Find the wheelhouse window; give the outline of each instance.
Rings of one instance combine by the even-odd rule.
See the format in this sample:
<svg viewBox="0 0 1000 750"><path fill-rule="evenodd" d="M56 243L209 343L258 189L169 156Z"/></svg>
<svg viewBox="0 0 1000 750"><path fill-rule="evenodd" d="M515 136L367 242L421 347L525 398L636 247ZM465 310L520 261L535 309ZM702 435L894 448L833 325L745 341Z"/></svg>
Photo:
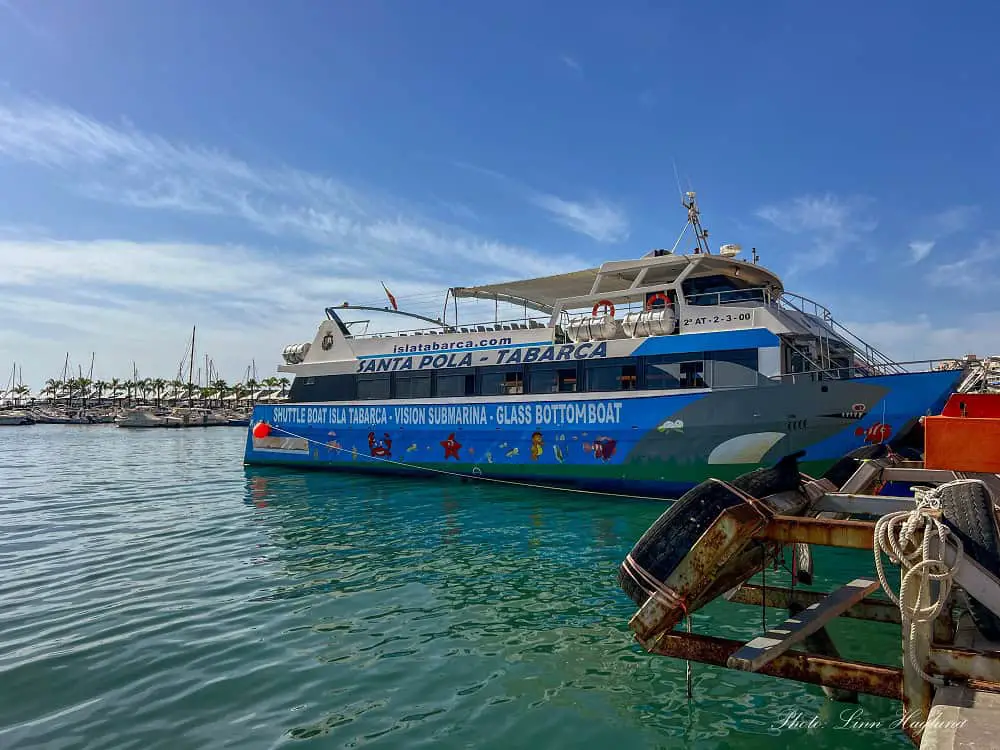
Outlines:
<svg viewBox="0 0 1000 750"><path fill-rule="evenodd" d="M589 392L599 392L633 390L637 389L637 367L633 360L587 363L585 367L585 389Z"/></svg>
<svg viewBox="0 0 1000 750"><path fill-rule="evenodd" d="M761 289L750 288L745 281L722 275L691 278L684 281L682 285L686 303L690 305L718 305L733 302L763 299L763 293Z"/></svg>
<svg viewBox="0 0 1000 750"><path fill-rule="evenodd" d="M484 368L480 373L480 394L485 396L500 395L515 395L524 393L523 373L520 368Z"/></svg>
<svg viewBox="0 0 1000 750"><path fill-rule="evenodd" d="M357 383L357 398L361 400L384 399L390 398L390 378L389 374L373 374L371 375L359 375Z"/></svg>
<svg viewBox="0 0 1000 750"><path fill-rule="evenodd" d="M396 397L401 399L414 398L429 398L432 392L431 385L431 377L430 373L396 374Z"/></svg>
<svg viewBox="0 0 1000 750"><path fill-rule="evenodd" d="M648 358L645 367L645 388L654 390L667 389L702 388L706 387L704 354L700 353L666 355Z"/></svg>
<svg viewBox="0 0 1000 750"><path fill-rule="evenodd" d="M440 397L459 397L475 395L475 375L473 371L458 371L456 372L438 372L436 377L435 396Z"/></svg>
<svg viewBox="0 0 1000 750"><path fill-rule="evenodd" d="M528 377L530 393L561 393L577 391L577 373L576 368L538 367L531 367Z"/></svg>

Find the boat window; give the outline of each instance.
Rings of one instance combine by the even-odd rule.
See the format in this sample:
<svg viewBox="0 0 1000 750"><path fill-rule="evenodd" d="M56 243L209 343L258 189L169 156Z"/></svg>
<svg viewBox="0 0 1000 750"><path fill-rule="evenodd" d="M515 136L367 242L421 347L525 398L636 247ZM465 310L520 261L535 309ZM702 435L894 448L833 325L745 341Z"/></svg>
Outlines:
<svg viewBox="0 0 1000 750"><path fill-rule="evenodd" d="M742 349L738 350L713 352L708 355L712 362L710 380L712 387L754 386L758 383L759 358L757 349Z"/></svg>
<svg viewBox="0 0 1000 750"><path fill-rule="evenodd" d="M473 371L463 370L455 372L440 372L436 374L435 396L440 397L458 397L475 395L475 376Z"/></svg>
<svg viewBox="0 0 1000 750"><path fill-rule="evenodd" d="M577 391L577 371L575 367L570 368L542 367L532 367L529 371L529 393L544 393L573 392Z"/></svg>
<svg viewBox="0 0 1000 750"><path fill-rule="evenodd" d="M382 399L388 399L390 396L390 378L389 374L374 374L370 375L359 375L357 382L357 397L359 400Z"/></svg>
<svg viewBox="0 0 1000 750"><path fill-rule="evenodd" d="M762 289L748 288L748 283L743 280L721 275L691 278L684 281L682 285L686 303L690 305L717 305L732 302L762 299L763 295Z"/></svg>
<svg viewBox="0 0 1000 750"><path fill-rule="evenodd" d="M429 398L431 395L431 376L429 372L427 373L405 373L396 375L396 398Z"/></svg>
<svg viewBox="0 0 1000 750"><path fill-rule="evenodd" d="M612 360L598 363L586 363L585 368L585 389L589 392L632 390L637 388L637 368L634 360L623 360L616 362Z"/></svg>
<svg viewBox="0 0 1000 750"><path fill-rule="evenodd" d="M484 395L511 395L522 394L524 390L523 375L521 368L484 368L480 370L480 385L479 394Z"/></svg>
<svg viewBox="0 0 1000 750"><path fill-rule="evenodd" d="M319 401L349 401L355 399L355 376L351 374L342 374L303 378L296 378L292 383L288 398L289 402L295 403Z"/></svg>
<svg viewBox="0 0 1000 750"><path fill-rule="evenodd" d="M653 389L703 388L708 386L705 377L705 365L702 352L686 354L666 355L648 358L645 367L645 389Z"/></svg>

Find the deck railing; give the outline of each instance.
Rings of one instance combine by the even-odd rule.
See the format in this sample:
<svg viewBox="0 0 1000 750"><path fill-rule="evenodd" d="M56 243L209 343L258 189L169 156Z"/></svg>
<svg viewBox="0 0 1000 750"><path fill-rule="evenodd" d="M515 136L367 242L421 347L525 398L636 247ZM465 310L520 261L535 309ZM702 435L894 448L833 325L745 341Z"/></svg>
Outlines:
<svg viewBox="0 0 1000 750"><path fill-rule="evenodd" d="M824 369L817 369L780 375L771 378L772 381L785 383L812 382L824 380L843 380L868 377L939 371L960 371L966 369L966 362L952 358L950 359L932 359L903 362L893 362L888 365L869 363L847 367Z"/></svg>
<svg viewBox="0 0 1000 750"><path fill-rule="evenodd" d="M522 330L534 330L546 328L549 322L549 317L520 317L515 320L493 321L460 325L452 324L434 326L430 325L391 331L351 333L347 338L354 340L403 336L434 336L438 335L503 333Z"/></svg>

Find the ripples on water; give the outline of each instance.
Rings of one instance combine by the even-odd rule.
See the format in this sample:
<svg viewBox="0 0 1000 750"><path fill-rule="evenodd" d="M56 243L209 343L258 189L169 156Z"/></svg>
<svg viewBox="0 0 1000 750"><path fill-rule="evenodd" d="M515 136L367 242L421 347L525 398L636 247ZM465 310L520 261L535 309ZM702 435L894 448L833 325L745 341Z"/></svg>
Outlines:
<svg viewBox="0 0 1000 750"><path fill-rule="evenodd" d="M843 705L827 703L817 688L695 664L694 701L684 699L684 663L648 656L632 642L626 623L635 609L615 584L616 565L663 508L659 504L448 481L421 482L243 468L243 430L128 431L110 427L35 426L0 430L0 747L103 748L439 747L782 747L805 741L816 748L909 746L895 730L851 731L837 728ZM854 622L833 631L844 653L874 661L898 663L899 640L890 629ZM748 639L759 632L760 610L722 603L695 617L695 630ZM840 583L868 570L865 556L825 555L816 565ZM820 729L774 731L789 708L820 719ZM866 719L891 722L899 709L891 702L861 698Z"/></svg>

